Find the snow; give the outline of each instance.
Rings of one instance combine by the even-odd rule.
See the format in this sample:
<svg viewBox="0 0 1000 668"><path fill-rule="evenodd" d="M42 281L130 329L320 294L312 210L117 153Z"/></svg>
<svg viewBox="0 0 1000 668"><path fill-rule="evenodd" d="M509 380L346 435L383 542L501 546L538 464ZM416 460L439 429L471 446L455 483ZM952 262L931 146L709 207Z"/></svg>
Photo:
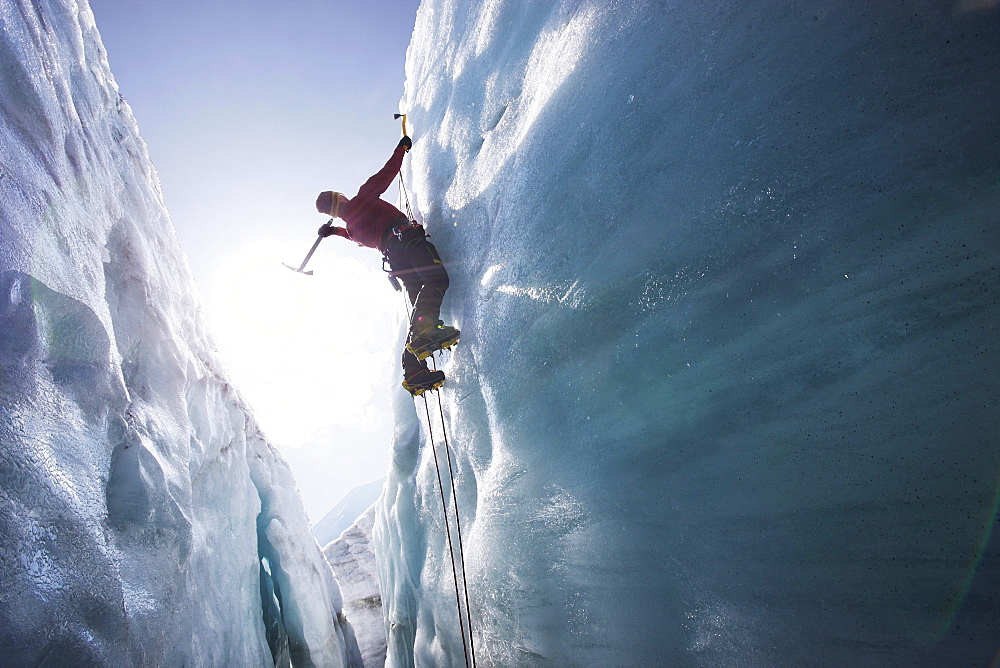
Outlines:
<svg viewBox="0 0 1000 668"><path fill-rule="evenodd" d="M373 504L349 527L345 529L340 537L325 546L324 554L336 574L344 599L344 611L356 635L364 667L384 666L387 646L377 568L376 556L371 536L377 508Z"/></svg>
<svg viewBox="0 0 1000 668"><path fill-rule="evenodd" d="M999 546L993 539L1000 468L997 355L1000 137L995 3L910 3L870 6L775 3L519 2L424 0L408 54L404 99L415 143L404 170L410 198L452 274L443 319L463 329L462 344L441 359L449 379L441 394L453 454L477 657L484 665L854 665L988 663L996 647ZM389 641L387 666L465 664L441 506L422 401L398 392L393 460L373 531ZM428 412L440 440L441 422L432 396Z"/></svg>
<svg viewBox="0 0 1000 668"><path fill-rule="evenodd" d="M291 660L298 665L356 665L361 661L350 625L342 618L340 588L314 539L288 466L257 427L250 409L229 382L206 328L187 265L175 239L156 176L128 105L118 93L89 7L73 0L0 2L0 318L0 552L4 565L0 589L0 662L5 664L192 665L260 665Z"/></svg>

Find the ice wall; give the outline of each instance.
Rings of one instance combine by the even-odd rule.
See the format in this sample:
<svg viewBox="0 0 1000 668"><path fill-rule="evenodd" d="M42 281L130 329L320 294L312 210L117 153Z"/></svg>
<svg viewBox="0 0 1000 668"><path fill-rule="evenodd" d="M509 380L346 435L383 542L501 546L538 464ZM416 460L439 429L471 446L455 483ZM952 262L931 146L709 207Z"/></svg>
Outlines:
<svg viewBox="0 0 1000 668"><path fill-rule="evenodd" d="M328 543L324 548L324 554L336 574L344 599L344 611L354 629L364 666L368 668L380 668L385 664L387 643L378 577L376 556L371 537L377 508L373 504L335 540Z"/></svg>
<svg viewBox="0 0 1000 668"><path fill-rule="evenodd" d="M89 6L73 0L1 0L0 7L0 557L0 663L7 665L249 665L282 664L337 666L359 659L349 625L341 624L339 587L313 538L289 469L259 430L242 398L229 384L205 328L185 258L178 247L153 168L129 108L116 89Z"/></svg>
<svg viewBox="0 0 1000 668"><path fill-rule="evenodd" d="M1000 139L998 7L996 2L817 3L423 1L410 48L404 102L415 140L405 171L411 199L452 273L444 318L463 329L462 342L446 365L445 413L455 455L478 659L482 665L986 665L997 651L1000 549L994 536L1000 460L1000 422L997 324L1000 320ZM394 461L375 530L388 623L390 666L464 664L423 404L399 397Z"/></svg>

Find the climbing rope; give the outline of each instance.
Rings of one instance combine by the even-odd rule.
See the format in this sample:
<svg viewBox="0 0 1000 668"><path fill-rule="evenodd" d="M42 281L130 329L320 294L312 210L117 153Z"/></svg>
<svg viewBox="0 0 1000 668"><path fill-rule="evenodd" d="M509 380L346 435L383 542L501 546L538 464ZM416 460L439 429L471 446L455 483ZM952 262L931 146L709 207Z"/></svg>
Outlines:
<svg viewBox="0 0 1000 668"><path fill-rule="evenodd" d="M445 526L454 580L456 603L459 615L459 620L466 666L470 666L465 630L465 624L459 592L458 578L448 516L447 505L443 488L437 451L433 435L433 428L430 418L429 402L423 397L433 455L444 516ZM456 520L458 519L456 507Z"/></svg>
<svg viewBox="0 0 1000 668"><path fill-rule="evenodd" d="M426 392L421 393L424 405L439 491L440 495L455 589L456 601L466 665L476 667L475 649L472 628L471 610L464 559L464 544L462 536L460 514L457 497L454 472L442 402L439 390L435 389L440 418L453 504L455 513L456 534L458 545L458 568L451 533L446 500L442 480L433 424ZM462 586L464 592L465 608L464 612L459 592L458 571L460 567ZM404 303L409 322L410 308L408 298L404 292ZM431 360L436 371L436 361L432 355ZM466 625L468 629L468 641L465 633Z"/></svg>
<svg viewBox="0 0 1000 668"><path fill-rule="evenodd" d="M400 172L398 175L398 182L400 191L403 195L400 199L401 204L405 201L406 216L409 220L414 221L413 214L403 180Z"/></svg>
<svg viewBox="0 0 1000 668"><path fill-rule="evenodd" d="M458 570L448 514L446 497L444 491L429 404L426 390L422 394L438 484L445 524L446 534L454 581L456 600L466 666L476 667L475 649L472 628L471 610L464 559L464 548L455 482L455 477L442 402L439 390L435 389L440 418L455 517L456 531L458 546L458 562L460 566L465 606L464 614L459 588ZM408 220L415 221L410 203L400 169L397 175L399 190L398 204L404 206ZM408 323L412 317L408 293L402 290ZM402 121L403 136L407 135L405 115L397 115ZM432 355L431 359L436 371L436 361ZM466 640L466 628L468 628L468 640Z"/></svg>
<svg viewBox="0 0 1000 668"><path fill-rule="evenodd" d="M442 432L448 466L452 498L455 511L456 524L459 552L459 561L462 573L462 580L469 631L469 640L472 657L472 666L475 668L476 664L474 641L472 630L471 610L464 559L464 545L462 535L454 472L452 464L451 450L448 438L442 400L439 391L435 389L441 422ZM436 371L436 360L434 366Z"/></svg>
<svg viewBox="0 0 1000 668"><path fill-rule="evenodd" d="M399 190L402 195L398 201L402 204L405 199L405 209L408 220L416 222L415 221L408 196L405 187L401 173L402 163L400 169L397 175ZM408 133L406 125L406 114L396 114L393 118L401 119L402 133L404 137L408 136Z"/></svg>

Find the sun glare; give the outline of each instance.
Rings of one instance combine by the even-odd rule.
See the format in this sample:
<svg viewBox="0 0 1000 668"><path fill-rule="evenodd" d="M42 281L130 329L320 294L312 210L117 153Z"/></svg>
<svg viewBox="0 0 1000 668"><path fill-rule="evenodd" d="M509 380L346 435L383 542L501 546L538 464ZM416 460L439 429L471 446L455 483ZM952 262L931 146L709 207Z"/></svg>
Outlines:
<svg viewBox="0 0 1000 668"><path fill-rule="evenodd" d="M236 250L206 289L206 310L221 353L236 384L249 401L264 431L277 443L300 444L311 435L332 425L356 426L357 421L370 418L377 393L385 394L390 374L398 373L395 347L398 336L402 301L385 282L375 257L364 257L336 238L321 245L309 263L312 276L296 273L282 266L282 261L298 266L304 251L284 247L285 242L261 243Z"/></svg>

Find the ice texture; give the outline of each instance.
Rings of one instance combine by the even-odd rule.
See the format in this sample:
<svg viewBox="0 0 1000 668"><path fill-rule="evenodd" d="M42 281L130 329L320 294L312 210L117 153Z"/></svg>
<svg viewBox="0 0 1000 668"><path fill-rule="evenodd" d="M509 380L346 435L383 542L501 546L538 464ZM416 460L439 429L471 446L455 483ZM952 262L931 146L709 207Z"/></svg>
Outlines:
<svg viewBox="0 0 1000 668"><path fill-rule="evenodd" d="M0 663L7 665L289 665L356 666L360 661L350 626L342 621L339 586L313 537L288 466L259 430L247 405L229 382L205 326L186 260L176 241L156 175L130 109L117 90L88 4L73 0L0 0L0 562Z"/></svg>
<svg viewBox="0 0 1000 668"><path fill-rule="evenodd" d="M344 612L355 633L365 668L382 667L385 662L387 645L378 575L376 555L371 537L377 509L373 504L349 527L336 539L324 547L324 554L336 574L344 599Z"/></svg>
<svg viewBox="0 0 1000 668"><path fill-rule="evenodd" d="M404 99L414 143L403 171L409 197L452 274L443 317L463 331L460 346L440 357L448 380L441 393L453 454L478 663L507 666L987 665L997 649L1000 559L995 527L1000 459L998 340L1000 277L1000 50L997 3L664 2L423 0L407 57ZM393 461L374 529L389 641L388 666L465 664L424 404L398 391ZM428 410L441 443L441 422L433 395Z"/></svg>

